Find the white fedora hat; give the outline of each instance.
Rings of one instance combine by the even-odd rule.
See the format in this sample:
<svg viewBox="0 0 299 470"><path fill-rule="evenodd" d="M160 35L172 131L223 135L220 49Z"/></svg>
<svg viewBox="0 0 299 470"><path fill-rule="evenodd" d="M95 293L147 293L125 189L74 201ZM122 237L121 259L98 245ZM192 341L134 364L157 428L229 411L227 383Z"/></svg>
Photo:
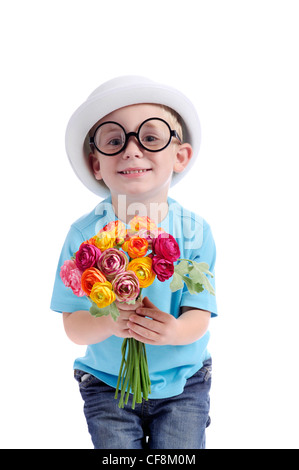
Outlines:
<svg viewBox="0 0 299 470"><path fill-rule="evenodd" d="M187 97L179 91L166 85L160 84L140 76L124 76L110 80L99 86L75 112L71 117L67 125L65 141L67 154L74 171L83 184L94 193L104 198L109 195L109 191L104 182L95 179L89 160L88 132L94 125L98 121L106 115L117 109L130 105L144 103L161 104L172 108L182 117L183 125L184 141L190 143L193 149L193 156L186 169L181 173L173 173L172 186L178 182L191 168L198 154L201 140L201 129L199 119L195 107Z"/></svg>

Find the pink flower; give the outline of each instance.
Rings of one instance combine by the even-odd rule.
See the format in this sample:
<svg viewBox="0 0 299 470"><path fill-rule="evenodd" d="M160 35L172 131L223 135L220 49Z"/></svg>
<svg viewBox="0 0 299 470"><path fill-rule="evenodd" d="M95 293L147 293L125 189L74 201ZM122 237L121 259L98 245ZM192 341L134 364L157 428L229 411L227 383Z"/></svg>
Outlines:
<svg viewBox="0 0 299 470"><path fill-rule="evenodd" d="M99 269L105 276L109 281L113 279L116 275L125 270L128 263L128 259L126 255L121 251L115 248L109 248L103 252L97 261L97 265Z"/></svg>
<svg viewBox="0 0 299 470"><path fill-rule="evenodd" d="M165 233L161 233L157 238L153 239L152 246L154 254L161 258L174 262L180 257L180 251L179 246L175 239L172 235Z"/></svg>
<svg viewBox="0 0 299 470"><path fill-rule="evenodd" d="M101 251L95 246L91 244L82 243L79 249L76 254L76 265L82 272L89 268L94 267L98 259L101 254Z"/></svg>
<svg viewBox="0 0 299 470"><path fill-rule="evenodd" d="M81 273L76 264L73 260L66 260L62 266L60 270L60 275L63 282L65 286L71 288L74 294L77 296L81 297L85 295L85 292L82 290L81 285Z"/></svg>
<svg viewBox="0 0 299 470"><path fill-rule="evenodd" d="M123 302L135 300L138 297L140 290L138 277L136 275L133 271L125 271L115 276L115 277L112 283L113 290L118 301L123 301Z"/></svg>
<svg viewBox="0 0 299 470"><path fill-rule="evenodd" d="M156 274L159 281L163 282L170 278L173 275L174 271L174 267L173 262L170 261L166 259L160 258L158 256L154 256L152 259L152 268L153 270Z"/></svg>

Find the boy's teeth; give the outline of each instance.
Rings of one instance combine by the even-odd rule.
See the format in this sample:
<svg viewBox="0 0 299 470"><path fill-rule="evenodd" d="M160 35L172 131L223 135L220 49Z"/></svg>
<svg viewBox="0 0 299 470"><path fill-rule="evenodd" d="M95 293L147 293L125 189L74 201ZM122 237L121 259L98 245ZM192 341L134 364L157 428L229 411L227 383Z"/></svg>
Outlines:
<svg viewBox="0 0 299 470"><path fill-rule="evenodd" d="M134 170L126 171L122 171L123 174L129 174L140 173L148 171L145 169L143 170Z"/></svg>

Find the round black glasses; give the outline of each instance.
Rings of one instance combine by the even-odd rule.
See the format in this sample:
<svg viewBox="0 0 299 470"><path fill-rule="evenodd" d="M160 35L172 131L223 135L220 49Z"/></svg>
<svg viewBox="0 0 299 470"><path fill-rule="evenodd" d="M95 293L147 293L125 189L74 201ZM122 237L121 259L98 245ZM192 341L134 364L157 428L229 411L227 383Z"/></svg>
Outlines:
<svg viewBox="0 0 299 470"><path fill-rule="evenodd" d="M170 143L173 136L181 142L181 140L176 130L172 130L167 122L160 118L151 118L144 121L139 127L137 132L132 132L126 133L125 129L119 123L112 121L108 121L101 124L97 127L94 133L94 136L90 138L90 144L95 146L99 152L105 155L113 156L122 152L126 147L131 136L135 137L144 149L151 152L157 152L165 149Z"/></svg>

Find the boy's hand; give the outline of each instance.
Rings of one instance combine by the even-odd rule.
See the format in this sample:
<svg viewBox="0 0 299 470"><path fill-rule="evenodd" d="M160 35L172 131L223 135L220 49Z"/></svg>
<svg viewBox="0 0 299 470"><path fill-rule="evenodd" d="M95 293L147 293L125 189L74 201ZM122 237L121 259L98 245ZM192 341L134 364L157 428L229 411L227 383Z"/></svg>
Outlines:
<svg viewBox="0 0 299 470"><path fill-rule="evenodd" d="M130 312L127 323L127 327L129 335L127 335L146 344L159 345L171 345L176 344L176 341L178 333L178 323L176 318L171 315L160 310L146 297L143 300L143 305L136 308L135 312Z"/></svg>
<svg viewBox="0 0 299 470"><path fill-rule="evenodd" d="M115 301L118 308L120 314L116 322L114 321L111 322L112 333L116 336L124 338L131 337L129 330L128 324L129 318L132 314L134 314L136 309L143 305L141 301L139 301L134 304L127 304L119 301Z"/></svg>

